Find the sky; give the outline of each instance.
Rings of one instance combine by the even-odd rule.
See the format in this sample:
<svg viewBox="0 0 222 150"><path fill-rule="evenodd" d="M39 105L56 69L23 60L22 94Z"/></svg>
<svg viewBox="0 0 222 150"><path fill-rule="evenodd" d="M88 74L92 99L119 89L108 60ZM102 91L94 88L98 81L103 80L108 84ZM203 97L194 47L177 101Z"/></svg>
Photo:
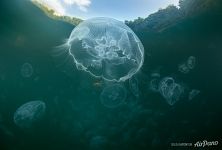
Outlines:
<svg viewBox="0 0 222 150"><path fill-rule="evenodd" d="M143 17L144 18L148 16L148 15L157 11L161 8L164 8L171 4L178 6L179 0L36 0L42 3L55 10L57 14L76 17L83 19L88 19L94 17L109 17L124 21L125 20L133 20L139 17Z"/></svg>

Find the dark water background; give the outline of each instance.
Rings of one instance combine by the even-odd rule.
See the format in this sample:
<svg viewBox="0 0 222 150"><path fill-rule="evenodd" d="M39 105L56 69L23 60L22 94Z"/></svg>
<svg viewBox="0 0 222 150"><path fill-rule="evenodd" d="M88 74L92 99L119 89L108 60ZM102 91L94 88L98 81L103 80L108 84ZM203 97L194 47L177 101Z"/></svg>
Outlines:
<svg viewBox="0 0 222 150"><path fill-rule="evenodd" d="M201 15L193 16L179 22L175 25L162 32L154 32L138 31L137 34L145 48L145 62L141 71L137 76L139 82L140 98L135 98L129 90L128 84L124 83L128 93L125 104L115 109L106 108L100 103L99 96L105 83L98 79L94 79L84 72L78 71L70 64L67 68L63 65L56 67L63 60L52 58L52 52L56 46L61 45L69 36L74 27L66 23L50 19L29 1L9 0L0 2L0 150L29 150L52 149L79 150L90 149L115 150L124 149L128 150L159 149L173 149L169 144L173 142L189 142L194 143L205 140L212 141L218 141L221 146L222 130L221 110L222 98L222 13L211 11ZM173 106L169 106L160 94L150 92L148 86L150 74L158 68L162 77L171 76L184 83L188 89L197 89L201 91L199 95L191 101L184 99ZM13 121L13 116L16 109L23 104L32 100L43 100L47 105L46 115L40 123L28 131L18 128ZM192 55L196 57L197 65L189 74L183 74L179 72L177 67L180 62L185 60ZM27 62L33 65L34 73L30 78L21 77L21 66Z"/></svg>

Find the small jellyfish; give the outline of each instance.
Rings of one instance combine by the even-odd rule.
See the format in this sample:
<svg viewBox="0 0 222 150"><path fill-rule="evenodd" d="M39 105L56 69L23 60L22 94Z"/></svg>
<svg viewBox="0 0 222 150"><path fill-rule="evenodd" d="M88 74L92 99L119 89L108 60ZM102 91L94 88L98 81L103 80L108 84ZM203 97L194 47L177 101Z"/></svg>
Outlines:
<svg viewBox="0 0 222 150"><path fill-rule="evenodd" d="M187 61L187 66L189 69L193 69L195 67L196 63L196 58L194 56L190 56Z"/></svg>
<svg viewBox="0 0 222 150"><path fill-rule="evenodd" d="M172 77L166 77L160 82L159 89L160 93L166 100L169 105L173 105L178 101L179 101L182 96L184 92L184 87L177 83L175 81Z"/></svg>
<svg viewBox="0 0 222 150"><path fill-rule="evenodd" d="M133 76L133 77L129 79L129 84L130 90L134 96L138 98L140 93L138 85L138 82L137 78Z"/></svg>
<svg viewBox="0 0 222 150"><path fill-rule="evenodd" d="M187 63L182 63L178 65L178 68L179 72L186 74L189 73L190 69L189 68L186 64Z"/></svg>
<svg viewBox="0 0 222 150"><path fill-rule="evenodd" d="M174 85L170 88L168 97L166 97L166 99L169 105L173 105L180 100L180 99L184 92L184 88L180 85L176 83L174 84L172 84Z"/></svg>
<svg viewBox="0 0 222 150"><path fill-rule="evenodd" d="M190 100L194 99L198 94L199 96L200 91L196 89L194 89L189 92L189 96L188 99Z"/></svg>
<svg viewBox="0 0 222 150"><path fill-rule="evenodd" d="M33 125L40 120L41 120L45 113L46 107L45 103L42 101L31 101L29 102L24 104L18 108L14 114L14 123L19 127L23 129L29 128Z"/></svg>
<svg viewBox="0 0 222 150"><path fill-rule="evenodd" d="M125 100L127 96L127 94L126 90L122 85L118 84L115 84L111 85L103 89L102 93L100 94L100 98L101 102L105 107L110 108L115 108L119 106L124 103Z"/></svg>
<svg viewBox="0 0 222 150"><path fill-rule="evenodd" d="M24 63L21 68L21 73L22 77L27 78L31 77L33 73L33 68L31 64L29 63Z"/></svg>
<svg viewBox="0 0 222 150"><path fill-rule="evenodd" d="M149 84L149 89L153 92L159 92L159 82L160 82L158 78L155 78L151 80Z"/></svg>
<svg viewBox="0 0 222 150"><path fill-rule="evenodd" d="M167 77L163 78L160 82L159 87L159 92L164 96L162 97L166 97L164 98L168 97L169 91L173 86L175 82L173 78L171 77Z"/></svg>

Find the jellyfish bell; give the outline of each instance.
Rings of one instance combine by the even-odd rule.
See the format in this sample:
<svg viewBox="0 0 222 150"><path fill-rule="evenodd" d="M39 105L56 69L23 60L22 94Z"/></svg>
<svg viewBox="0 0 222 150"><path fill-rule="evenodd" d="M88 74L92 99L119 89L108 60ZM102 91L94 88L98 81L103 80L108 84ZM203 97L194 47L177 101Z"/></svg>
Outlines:
<svg viewBox="0 0 222 150"><path fill-rule="evenodd" d="M187 67L190 69L194 69L194 68L196 64L196 58L194 56L190 56L187 60Z"/></svg>
<svg viewBox="0 0 222 150"><path fill-rule="evenodd" d="M33 125L40 120L41 120L45 113L46 107L45 103L42 101L32 101L28 102L19 107L14 114L14 123L19 127L23 129L27 129L29 128Z"/></svg>
<svg viewBox="0 0 222 150"><path fill-rule="evenodd" d="M141 42L134 32L127 26L124 23L111 18L95 18L84 21L74 28L66 44L69 48L69 53L72 57L78 69L85 71L89 73L95 77L100 77L108 81L112 81L119 82L124 81L130 78L139 71L143 64L144 58L144 48Z"/></svg>
<svg viewBox="0 0 222 150"><path fill-rule="evenodd" d="M189 92L188 100L192 100L193 99L198 95L200 94L200 90L194 89Z"/></svg>
<svg viewBox="0 0 222 150"><path fill-rule="evenodd" d="M186 63L182 62L184 63L179 64L178 67L178 71L184 74L188 74L190 72L190 68L188 67Z"/></svg>
<svg viewBox="0 0 222 150"><path fill-rule="evenodd" d="M153 92L159 92L159 82L160 82L158 78L154 78L150 81L149 85L149 89Z"/></svg>
<svg viewBox="0 0 222 150"><path fill-rule="evenodd" d="M159 86L159 91L160 93L169 105L173 105L179 101L183 96L185 92L185 89L183 85L176 82L174 78L170 77L166 77L162 79Z"/></svg>
<svg viewBox="0 0 222 150"><path fill-rule="evenodd" d="M27 62L23 64L21 68L21 73L22 77L27 78L31 77L34 71L32 65L29 63Z"/></svg>
<svg viewBox="0 0 222 150"><path fill-rule="evenodd" d="M175 80L171 77L164 77L159 83L159 92L164 96L162 97L166 97L164 98L168 97L169 91L173 86L175 84Z"/></svg>
<svg viewBox="0 0 222 150"><path fill-rule="evenodd" d="M178 102L181 98L183 94L184 90L184 89L180 84L177 83L173 84L173 85L170 90L166 99L169 105L173 105Z"/></svg>
<svg viewBox="0 0 222 150"><path fill-rule="evenodd" d="M151 80L149 82L148 86L149 90L151 90L153 92L159 92L159 84L161 80L160 78L161 76L159 72L153 72L152 74L151 72L150 78L151 76Z"/></svg>

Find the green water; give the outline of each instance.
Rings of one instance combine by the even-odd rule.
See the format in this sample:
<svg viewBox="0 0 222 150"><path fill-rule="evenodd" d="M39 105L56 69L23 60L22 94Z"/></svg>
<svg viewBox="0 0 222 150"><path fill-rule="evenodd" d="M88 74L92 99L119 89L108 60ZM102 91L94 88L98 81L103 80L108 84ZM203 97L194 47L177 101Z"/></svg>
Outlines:
<svg viewBox="0 0 222 150"><path fill-rule="evenodd" d="M128 81L123 84L127 91L127 97L124 103L120 107L112 109L104 107L100 101L100 94L107 83L99 79L95 79L88 74L76 69L72 61L62 64L64 56L53 58L52 54L59 45L63 44L73 29L72 25L51 19L28 1L14 0L0 1L0 150L86 150L90 149L107 150L117 150L178 149L182 147L170 147L171 143L185 142L194 144L198 141L218 141L221 146L221 131L222 69L222 12L212 10L205 13L193 16L178 22L173 26L161 32L135 31L145 47L145 60L142 70L136 75L139 85L140 95L137 99L129 89ZM196 89L201 91L197 97L190 101L185 97L173 106L169 106L160 94L152 92L147 88L150 80L150 74L159 68L160 77L172 76L184 85L187 90ZM40 100L46 102L46 112L44 118L31 128L27 130L20 129L13 121L13 115L17 108L23 104L33 100ZM191 55L196 57L197 63L195 69L188 74L179 73L177 67L180 62L185 60ZM32 65L34 72L30 78L24 78L21 74L21 66L27 62Z"/></svg>

